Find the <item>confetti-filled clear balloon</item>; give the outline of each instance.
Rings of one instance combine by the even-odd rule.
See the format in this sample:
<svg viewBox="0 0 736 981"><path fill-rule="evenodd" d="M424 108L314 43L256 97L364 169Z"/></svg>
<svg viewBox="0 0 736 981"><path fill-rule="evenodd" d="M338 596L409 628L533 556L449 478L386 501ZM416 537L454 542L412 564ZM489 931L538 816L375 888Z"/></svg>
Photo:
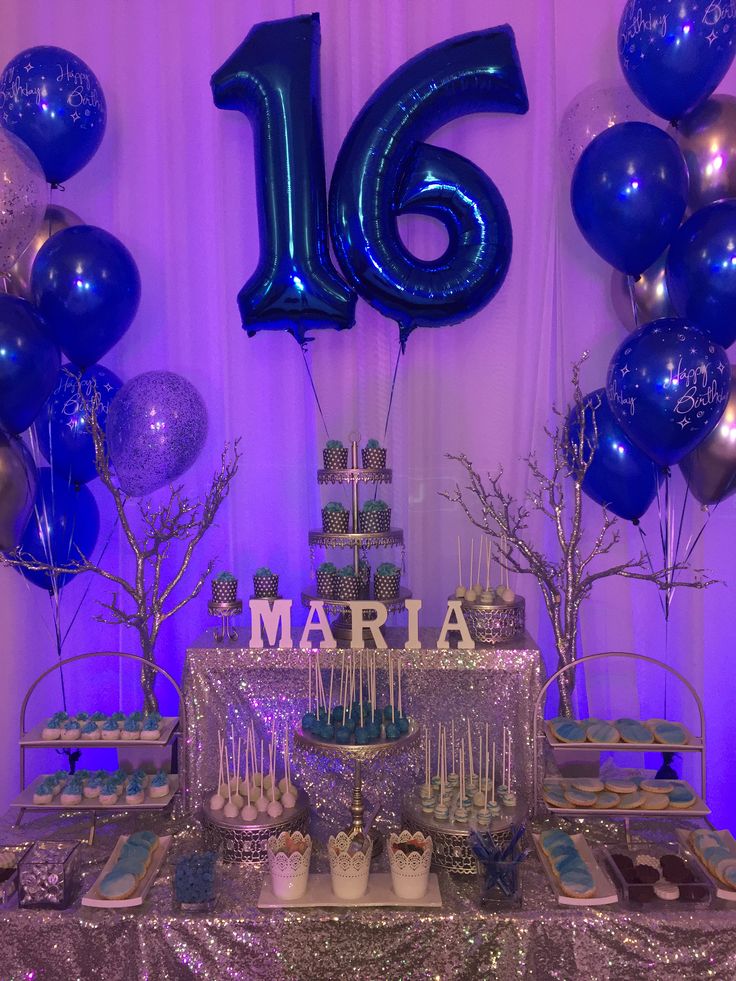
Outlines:
<svg viewBox="0 0 736 981"><path fill-rule="evenodd" d="M48 205L46 209L42 220L32 237L30 242L10 270L6 280L8 292L32 301L31 288L31 273L36 256L41 248L49 238L58 232L70 227L83 224L83 219L69 209L59 205Z"/></svg>
<svg viewBox="0 0 736 981"><path fill-rule="evenodd" d="M8 272L29 244L42 220L45 208L46 186L43 171L37 159L24 143L12 134L0 129L0 273Z"/></svg>
<svg viewBox="0 0 736 981"><path fill-rule="evenodd" d="M134 496L149 494L178 478L192 465L202 449L207 433L207 410L199 392L186 378L168 371L150 371L137 376L124 385L110 405L107 421L107 435L109 454L124 493Z"/></svg>

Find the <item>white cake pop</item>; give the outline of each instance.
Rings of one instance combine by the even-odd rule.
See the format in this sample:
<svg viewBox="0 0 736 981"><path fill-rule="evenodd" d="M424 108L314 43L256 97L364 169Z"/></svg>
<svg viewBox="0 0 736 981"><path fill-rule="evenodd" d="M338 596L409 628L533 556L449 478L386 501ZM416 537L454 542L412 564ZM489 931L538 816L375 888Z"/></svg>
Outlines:
<svg viewBox="0 0 736 981"><path fill-rule="evenodd" d="M225 799L220 790L223 784L223 745L218 731L219 755L218 778L218 791L211 796L210 801L210 808L214 811L218 811L223 809L225 805Z"/></svg>

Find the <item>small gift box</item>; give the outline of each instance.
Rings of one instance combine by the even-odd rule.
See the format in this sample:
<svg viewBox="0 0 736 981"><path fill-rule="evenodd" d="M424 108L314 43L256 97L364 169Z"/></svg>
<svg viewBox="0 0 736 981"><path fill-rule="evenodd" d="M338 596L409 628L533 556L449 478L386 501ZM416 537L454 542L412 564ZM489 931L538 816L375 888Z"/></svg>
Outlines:
<svg viewBox="0 0 736 981"><path fill-rule="evenodd" d="M79 842L51 841L35 842L21 860L18 885L19 906L25 908L66 908L72 903L78 888L80 877L80 863Z"/></svg>
<svg viewBox="0 0 736 981"><path fill-rule="evenodd" d="M237 592L238 580L231 574L226 572L222 572L212 580L212 600L216 603L235 603L237 599Z"/></svg>
<svg viewBox="0 0 736 981"><path fill-rule="evenodd" d="M399 898L410 900L419 900L426 894L432 857L432 837L426 837L420 832L414 833L403 829L399 835L391 833L389 837L389 859L393 890Z"/></svg>
<svg viewBox="0 0 736 981"><path fill-rule="evenodd" d="M372 534L390 531L391 519L391 510L385 502L380 500L367 500L364 505L358 516L359 522L359 532L367 534Z"/></svg>
<svg viewBox="0 0 736 981"><path fill-rule="evenodd" d="M400 571L398 567L391 563L382 563L376 570L374 577L374 598L377 600L390 600L399 598L400 584Z"/></svg>
<svg viewBox="0 0 736 981"><path fill-rule="evenodd" d="M323 450L324 469L347 469L348 465L348 449L338 440L329 440Z"/></svg>
<svg viewBox="0 0 736 981"><path fill-rule="evenodd" d="M266 567L262 567L255 572L253 577L254 595L257 598L272 598L277 597L279 578L277 574L272 573L270 569Z"/></svg>
<svg viewBox="0 0 736 981"><path fill-rule="evenodd" d="M335 585L337 570L335 565L330 562L322 562L316 571L317 593L320 597L327 598L333 598L335 591Z"/></svg>
<svg viewBox="0 0 736 981"><path fill-rule="evenodd" d="M374 439L369 439L361 452L363 468L368 469L384 469L386 466L386 458L387 452L385 448L381 447L378 441Z"/></svg>
<svg viewBox="0 0 736 981"><path fill-rule="evenodd" d="M338 572L335 581L335 592L336 598L345 601L357 600L359 597L359 580L354 571L353 566L346 566Z"/></svg>
<svg viewBox="0 0 736 981"><path fill-rule="evenodd" d="M269 837L267 845L268 860L272 889L277 898L285 900L300 899L305 893L307 888L312 849L311 837L298 832L283 832L277 837Z"/></svg>
<svg viewBox="0 0 736 981"><path fill-rule="evenodd" d="M360 844L341 831L337 836L330 836L328 842L328 852L333 892L337 898L352 901L360 899L367 891L372 849L372 840L367 836Z"/></svg>
<svg viewBox="0 0 736 981"><path fill-rule="evenodd" d="M349 513L345 507L339 502L329 502L322 510L322 522L323 532L335 534L345 534L349 532Z"/></svg>

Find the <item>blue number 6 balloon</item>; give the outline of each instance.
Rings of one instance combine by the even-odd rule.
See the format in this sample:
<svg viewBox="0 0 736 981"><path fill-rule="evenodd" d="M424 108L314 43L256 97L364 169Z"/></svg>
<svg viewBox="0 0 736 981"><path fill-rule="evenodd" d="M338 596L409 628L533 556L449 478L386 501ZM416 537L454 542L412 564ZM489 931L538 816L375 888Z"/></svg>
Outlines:
<svg viewBox="0 0 736 981"><path fill-rule="evenodd" d="M501 194L486 174L468 160L452 152L423 142L431 133L450 120L475 111L525 113L529 105L512 29L508 25L453 38L430 48L404 64L377 89L356 118L338 155L330 191L330 226L337 258L347 279L368 302L399 323L402 346L416 326L436 327L461 321L477 312L493 297L503 283L511 258L512 232L510 219ZM428 262L411 255L401 240L397 220L404 213L422 213L443 221L450 241L442 257Z"/></svg>

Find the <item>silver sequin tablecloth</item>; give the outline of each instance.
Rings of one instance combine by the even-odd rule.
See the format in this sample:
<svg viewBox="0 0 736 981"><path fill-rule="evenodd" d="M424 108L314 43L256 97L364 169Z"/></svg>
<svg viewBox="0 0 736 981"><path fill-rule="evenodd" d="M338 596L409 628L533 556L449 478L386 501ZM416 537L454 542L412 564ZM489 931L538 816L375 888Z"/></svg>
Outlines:
<svg viewBox="0 0 736 981"><path fill-rule="evenodd" d="M513 736L515 785L524 794L532 785L533 708L542 683L541 653L528 633L513 643L468 651L440 650L427 646L415 651L393 650L403 658L403 697L405 710L421 726L427 724L436 735L437 723L470 719L476 728L488 721L500 752L502 726L507 724ZM256 649L233 646L208 646L213 641L205 640L187 651L183 682L189 729L186 741L186 770L193 805L197 806L205 794L213 792L217 779L217 729L234 723L235 733L243 735L252 717L258 736L269 737L271 716L275 714L280 732L287 723L293 728L307 710L308 652L297 649ZM345 824L352 786L352 765L296 750L293 757L293 778L309 792L316 820L315 830L322 837ZM411 752L390 755L365 766L363 776L368 812L380 807L379 827L395 827L399 820L400 800L407 788L423 779L423 749L419 742ZM319 653L326 685L332 663L340 666L341 650ZM386 672L378 670L378 695L387 693ZM421 643L435 641L439 631L421 631ZM389 643L403 644L404 636L387 630Z"/></svg>
<svg viewBox="0 0 736 981"><path fill-rule="evenodd" d="M395 909L258 911L256 905L263 874L231 866L224 868L219 908L207 915L182 914L173 909L171 891L173 861L197 842L196 826L158 818L137 824L177 835L166 862L142 909L110 911L81 907L78 900L66 911L0 909L0 977L5 981L94 981L164 981L195 978L216 981L340 981L353 978L362 981L512 981L699 981L706 978L730 981L736 976L736 911L722 903L696 914L676 909L630 912L617 905L593 910L557 907L537 859L532 855L523 869L523 906L520 911L488 914L478 907L476 880L456 881L441 872L442 910ZM24 842L40 837L82 837L87 824L55 817L27 818L21 829L12 829L9 818L0 819L0 842ZM120 832L131 831L131 825L105 820L99 825L96 844L82 847L85 889L93 881Z"/></svg>

